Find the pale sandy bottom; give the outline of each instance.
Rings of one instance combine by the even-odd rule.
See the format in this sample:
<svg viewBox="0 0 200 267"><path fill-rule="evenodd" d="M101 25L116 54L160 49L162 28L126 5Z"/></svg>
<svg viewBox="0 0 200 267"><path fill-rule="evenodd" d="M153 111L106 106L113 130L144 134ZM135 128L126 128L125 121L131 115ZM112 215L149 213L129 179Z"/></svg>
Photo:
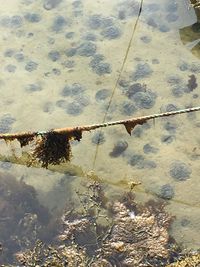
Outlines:
<svg viewBox="0 0 200 267"><path fill-rule="evenodd" d="M41 130L67 126L89 124L103 121L109 99L97 101L95 97L97 91L101 89L107 89L112 93L116 83L137 16L128 16L120 20L118 16L120 1L94 1L90 0L80 1L63 1L56 7L47 11L39 1L23 0L25 1L11 0L7 4L1 1L0 19L17 15L22 16L20 27L0 25L1 51L0 57L1 63L1 72L0 85L1 95L0 115L9 114L17 120L12 125L12 132L26 130ZM115 197L121 194L121 190L128 190L130 181L139 181L143 184L136 189L137 200L142 202L154 196L163 184L170 184L173 188L175 195L169 202L167 208L172 215L176 216L172 231L174 237L186 247L195 249L200 247L199 235L200 229L200 204L199 195L200 189L199 176L200 144L199 131L200 113L189 116L182 115L167 119L161 119L149 123L150 128L145 130L141 125L134 130L139 134L128 135L122 126L105 129L103 131L105 142L98 147L95 163L96 145L91 142L95 133L85 133L81 142L73 147L73 157L72 164L80 166L86 174L92 170L103 182L104 188L110 196ZM191 65L195 64L200 66L200 62L180 40L179 28L193 24L196 20L193 10L187 11L186 1L179 0L177 13L178 17L175 22L167 22L166 17L169 13L167 9L167 1L163 0L153 2L149 0L144 3L143 9L124 68L121 79L129 82L129 84L138 83L144 84L156 94L155 105L148 109L139 109L131 116L137 116L160 112L169 104L173 104L180 108L199 105L199 86L194 91L175 97L172 93L172 87L169 83L169 77L173 76L180 77L184 84L188 83L189 75L194 74L198 83L200 79L200 72L192 71L190 67L183 71L179 67L183 61ZM59 172L59 167L53 172L46 170L13 165L8 171L18 178L23 177L24 181L34 186L38 191L41 200L52 208L62 206L71 199L76 201L75 189L84 190L84 186L89 182L88 178L66 175ZM77 48L82 44L87 33L94 34L97 40L91 42L96 45L96 54L102 54L106 58L102 61L109 63L112 71L103 75L97 75L89 64L94 57L77 55L70 57L64 52L71 47ZM74 83L79 83L85 88L84 95L89 102L81 114L75 116L67 114L66 109L58 107L57 101L64 100L68 103L75 101L73 96L63 96L62 91L65 85L70 85ZM93 29L88 24L89 18L96 13L105 19L111 16L115 26L119 28L121 34L118 38L108 39L102 35L103 25ZM108 114L107 119L112 120L122 119L129 116L122 113L123 102L129 100L123 92L123 88L117 85ZM170 172L171 164L177 160L184 162L192 171L188 180L178 181L171 177ZM143 155L146 160L150 160L156 163L156 168L147 168L141 169L130 164L130 157L135 154ZM138 64L148 64L152 70L150 74L135 81L130 79ZM118 157L110 157L110 153L118 140L122 140L128 142L128 147L124 153ZM53 28L55 18L61 16L66 20L62 27L56 32ZM41 15L41 20L37 22L27 21L24 17L28 13L35 13ZM150 144L157 149L155 153L145 154L143 148L145 144ZM59 59L53 61L47 56L50 51L59 51ZM25 66L31 60L38 64L35 70L27 71ZM174 135L172 142L168 144L161 141L163 135ZM175 133L165 129L167 121L176 126ZM20 50L25 58L20 62L16 60L16 54ZM30 92L30 84L38 84L41 89ZM154 18L158 26L154 27L147 23L149 18ZM11 56L4 56L8 48L14 51ZM68 32L74 32L72 39L64 37ZM169 30L160 31L159 25L167 26ZM154 2L158 4L158 11L152 11ZM13 65L17 68L12 72L8 65ZM186 225L182 222L186 220L190 222ZM133 1L124 1L125 4ZM60 72L53 70L57 68Z"/></svg>

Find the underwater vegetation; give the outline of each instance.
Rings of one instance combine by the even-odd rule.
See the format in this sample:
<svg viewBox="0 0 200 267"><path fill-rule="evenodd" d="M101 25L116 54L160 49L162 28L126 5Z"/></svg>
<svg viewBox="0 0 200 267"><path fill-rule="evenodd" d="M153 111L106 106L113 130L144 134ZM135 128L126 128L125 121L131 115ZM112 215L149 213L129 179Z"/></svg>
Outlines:
<svg viewBox="0 0 200 267"><path fill-rule="evenodd" d="M28 185L22 181L17 181L13 176L0 173L0 215L1 213L0 222L0 242L3 248L0 255L0 264L11 262L15 253L23 248L28 247L34 244L40 235L41 231L46 227L50 218L50 214L47 208L46 208L39 203L35 189L32 186Z"/></svg>
<svg viewBox="0 0 200 267"><path fill-rule="evenodd" d="M88 185L83 193L76 191L82 208L75 210L72 206L64 210L63 214L56 225L58 232L54 232L53 245L34 239L34 244L30 241L27 246L18 247L18 251L15 255L15 259L12 264L0 266L23 266L30 267L35 266L46 267L55 266L60 267L69 266L73 267L78 266L85 267L89 266L93 267L128 266L136 266L145 267L152 266L156 267L165 266L198 266L200 261L199 254L183 254L174 239L170 237L170 226L173 219L165 210L166 202L155 201L151 200L142 205L135 202L135 196L132 190L124 193L119 199L111 200L107 198L101 185L97 182L93 182ZM23 238L27 237L28 242L31 237L28 231L24 233ZM32 227L33 221L27 221L26 227ZM4 243L2 243L1 250L4 251Z"/></svg>

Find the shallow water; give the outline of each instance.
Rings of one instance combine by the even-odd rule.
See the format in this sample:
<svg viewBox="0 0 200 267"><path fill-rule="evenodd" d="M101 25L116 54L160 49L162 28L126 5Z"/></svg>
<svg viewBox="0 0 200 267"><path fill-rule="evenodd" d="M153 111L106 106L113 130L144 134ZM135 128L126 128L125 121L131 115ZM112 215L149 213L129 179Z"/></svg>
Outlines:
<svg viewBox="0 0 200 267"><path fill-rule="evenodd" d="M0 84L1 96L0 117L0 132L13 132L27 130L43 130L58 127L82 125L156 113L194 106L199 106L199 93L200 65L198 48L199 34L194 25L198 21L194 9L188 9L188 1L147 0L143 2L141 14L137 23L140 2L130 0L114 1L55 1L11 0L8 4L1 2L0 20L1 52L1 74ZM75 167L69 171L69 166L55 167L53 171L2 162L0 166L3 173L8 172L34 186L37 190L41 201L52 209L64 206L66 202L74 198L74 190L83 188L89 180L84 174L93 171L103 182L108 194L113 197L119 195L122 190L128 189L130 181L140 181L143 185L136 187L138 201L144 201L156 195L170 199L167 208L176 218L172 231L173 236L188 249L200 248L198 234L200 230L199 171L200 152L198 131L200 126L200 115L199 112L165 119L160 119L135 128L130 137L122 125L84 134L81 142L73 145L73 158L72 163ZM133 33L133 38L127 55L127 49ZM119 83L115 86L118 79Z"/></svg>

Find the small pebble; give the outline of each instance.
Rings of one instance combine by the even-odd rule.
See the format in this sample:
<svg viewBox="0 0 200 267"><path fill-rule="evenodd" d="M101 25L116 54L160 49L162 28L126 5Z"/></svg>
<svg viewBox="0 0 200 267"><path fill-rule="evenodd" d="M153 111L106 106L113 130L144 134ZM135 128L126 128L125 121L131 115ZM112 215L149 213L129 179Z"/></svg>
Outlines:
<svg viewBox="0 0 200 267"><path fill-rule="evenodd" d="M129 164L132 166L136 166L136 165L140 167L144 166L143 165L144 157L143 156L138 154L135 154L131 156L129 160Z"/></svg>
<svg viewBox="0 0 200 267"><path fill-rule="evenodd" d="M154 58L156 59L152 59L152 64L159 64L160 63L158 59Z"/></svg>
<svg viewBox="0 0 200 267"><path fill-rule="evenodd" d="M53 103L49 101L50 102L46 102L43 107L43 111L46 113L52 113L54 111L54 107Z"/></svg>
<svg viewBox="0 0 200 267"><path fill-rule="evenodd" d="M0 133L6 133L10 132L12 128L12 124L17 120L9 114L4 114L0 119Z"/></svg>
<svg viewBox="0 0 200 267"><path fill-rule="evenodd" d="M184 162L178 161L173 162L170 166L170 170L169 172L171 177L178 181L183 181L187 180L190 176L192 172L191 168L186 164Z"/></svg>
<svg viewBox="0 0 200 267"><path fill-rule="evenodd" d="M77 49L77 51L78 55L88 57L93 56L96 52L97 47L96 46L93 42L89 41L82 43Z"/></svg>
<svg viewBox="0 0 200 267"><path fill-rule="evenodd" d="M66 110L67 114L71 115L76 116L80 115L83 111L83 106L79 103L76 101L74 101L68 104Z"/></svg>
<svg viewBox="0 0 200 267"><path fill-rule="evenodd" d="M145 43L147 44L151 42L151 40L152 40L150 36L142 36L140 39Z"/></svg>
<svg viewBox="0 0 200 267"><path fill-rule="evenodd" d="M146 85L143 84L143 85L139 83L133 83L135 84L131 84L128 88L125 94L126 94L126 95L129 99L133 99L135 94L139 92L146 92Z"/></svg>
<svg viewBox="0 0 200 267"><path fill-rule="evenodd" d="M75 84L65 86L62 91L61 95L64 96L71 96L78 95L84 92L85 89L78 83L73 83Z"/></svg>
<svg viewBox="0 0 200 267"><path fill-rule="evenodd" d="M94 30L99 29L102 25L102 19L100 15L96 14L94 16L93 14L90 18L89 16L88 25L89 27Z"/></svg>
<svg viewBox="0 0 200 267"><path fill-rule="evenodd" d="M10 64L6 66L5 69L7 71L11 73L14 73L16 70L16 66L11 64Z"/></svg>
<svg viewBox="0 0 200 267"><path fill-rule="evenodd" d="M161 138L161 142L164 143L169 144L173 142L175 138L173 135L163 135Z"/></svg>
<svg viewBox="0 0 200 267"><path fill-rule="evenodd" d="M149 77L153 72L153 71L148 63L138 63L136 67L136 69L134 73L133 71L132 78L135 81L139 79L146 78L144 77Z"/></svg>
<svg viewBox="0 0 200 267"><path fill-rule="evenodd" d="M167 104L165 109L167 113L168 112L174 111L178 110L178 107L176 105L172 104Z"/></svg>
<svg viewBox="0 0 200 267"><path fill-rule="evenodd" d="M183 218L181 221L181 226L186 227L190 224L190 220L186 218Z"/></svg>
<svg viewBox="0 0 200 267"><path fill-rule="evenodd" d="M41 85L38 83L34 84L30 84L27 86L26 86L25 90L30 93L33 92L41 91L42 89Z"/></svg>
<svg viewBox="0 0 200 267"><path fill-rule="evenodd" d="M8 49L4 52L4 56L7 57L12 57L14 55L15 51L12 49Z"/></svg>
<svg viewBox="0 0 200 267"><path fill-rule="evenodd" d="M49 10L51 10L57 7L62 1L63 0L45 0L43 5L44 9Z"/></svg>
<svg viewBox="0 0 200 267"><path fill-rule="evenodd" d="M131 116L132 115L137 111L137 109L134 104L130 101L124 101L122 105L121 112L123 115Z"/></svg>
<svg viewBox="0 0 200 267"><path fill-rule="evenodd" d="M143 147L143 150L145 154L149 154L153 153L154 154L158 152L158 148L154 147L149 144L145 144Z"/></svg>
<svg viewBox="0 0 200 267"><path fill-rule="evenodd" d="M153 93L149 92L139 92L134 95L134 99L135 105L139 108L145 109L149 109L153 107L155 104L155 100L156 96Z"/></svg>
<svg viewBox="0 0 200 267"><path fill-rule="evenodd" d="M82 94L78 94L80 95L77 95L74 97L75 101L76 101L81 105L84 107L88 106L90 104L90 100L88 96Z"/></svg>
<svg viewBox="0 0 200 267"><path fill-rule="evenodd" d="M65 38L68 39L72 39L74 37L75 33L76 32L68 32L65 34Z"/></svg>
<svg viewBox="0 0 200 267"><path fill-rule="evenodd" d="M52 60L54 62L60 59L60 53L58 51L54 50L53 50L48 53L48 58Z"/></svg>
<svg viewBox="0 0 200 267"><path fill-rule="evenodd" d="M125 20L126 18L126 14L125 10L119 10L118 14L118 18L121 20Z"/></svg>
<svg viewBox="0 0 200 267"><path fill-rule="evenodd" d="M128 87L129 86L129 82L125 80L120 80L119 83L120 86L124 88Z"/></svg>
<svg viewBox="0 0 200 267"><path fill-rule="evenodd" d="M104 28L106 29L102 30L101 35L105 38L109 40L116 39L120 37L121 35L121 31L118 27L114 26L110 26L112 27Z"/></svg>
<svg viewBox="0 0 200 267"><path fill-rule="evenodd" d="M159 27L158 26L154 19L151 17L147 19L147 24L152 27L155 28Z"/></svg>
<svg viewBox="0 0 200 267"><path fill-rule="evenodd" d="M92 143L96 145L100 145L104 143L105 143L105 137L103 132L99 131L97 131L92 137Z"/></svg>
<svg viewBox="0 0 200 267"><path fill-rule="evenodd" d="M33 61L30 61L26 63L28 64L25 65L25 70L31 72L37 69L38 65L39 64Z"/></svg>
<svg viewBox="0 0 200 267"><path fill-rule="evenodd" d="M95 34L91 33L89 33L85 35L84 39L88 41L96 41L97 38Z"/></svg>
<svg viewBox="0 0 200 267"><path fill-rule="evenodd" d="M62 16L57 16L54 20L52 27L52 30L56 32L58 32L62 31L64 27L68 24L64 17Z"/></svg>
<svg viewBox="0 0 200 267"><path fill-rule="evenodd" d="M113 149L112 152L109 153L110 157L114 157L115 158L120 156L128 147L128 143L126 141L122 140L121 140L116 143L115 144Z"/></svg>
<svg viewBox="0 0 200 267"><path fill-rule="evenodd" d="M66 68L70 68L68 69L73 68L75 67L75 61L71 60L68 60L62 63L62 65Z"/></svg>
<svg viewBox="0 0 200 267"><path fill-rule="evenodd" d="M77 50L76 48L70 48L66 50L65 53L67 57L72 57L76 54Z"/></svg>
<svg viewBox="0 0 200 267"><path fill-rule="evenodd" d="M5 170L10 170L12 166L12 163L10 162L3 162L0 164L0 168L4 169Z"/></svg>
<svg viewBox="0 0 200 267"><path fill-rule="evenodd" d="M168 121L168 123L167 121L164 125L164 129L168 131L170 133L175 133L176 131L177 125L174 123Z"/></svg>
<svg viewBox="0 0 200 267"><path fill-rule="evenodd" d="M160 191L158 194L159 196L160 197L164 199L169 200L173 198L175 193L174 194L174 190L173 187L169 184L165 184L161 186Z"/></svg>
<svg viewBox="0 0 200 267"><path fill-rule="evenodd" d="M184 92L185 89L184 89L183 85L177 85L173 87L171 91L172 91L172 95L177 98L179 98L183 96Z"/></svg>
<svg viewBox="0 0 200 267"><path fill-rule="evenodd" d="M27 21L32 23L36 23L40 21L41 20L41 16L39 14L35 13L28 13L24 16Z"/></svg>
<svg viewBox="0 0 200 267"><path fill-rule="evenodd" d="M99 64L92 68L93 71L100 76L107 74L110 74L112 72L111 65L108 63L104 62L100 62Z"/></svg>
<svg viewBox="0 0 200 267"><path fill-rule="evenodd" d="M106 100L110 95L111 94L109 90L107 89L102 89L98 91L97 92L95 96L96 101L99 102Z"/></svg>
<svg viewBox="0 0 200 267"><path fill-rule="evenodd" d="M182 78L178 77L180 76L174 75L172 75L167 78L167 82L171 85L176 85L181 83L182 82Z"/></svg>
<svg viewBox="0 0 200 267"><path fill-rule="evenodd" d="M23 18L21 16L17 15L16 16L12 16L11 19L11 20L10 24L11 28L18 28L22 26L23 24Z"/></svg>
<svg viewBox="0 0 200 267"><path fill-rule="evenodd" d="M58 77L61 73L61 71L59 69L55 68L52 69L53 74L57 75Z"/></svg>
<svg viewBox="0 0 200 267"><path fill-rule="evenodd" d="M187 62L183 61L182 61L177 65L178 67L181 71L185 71L189 69L190 67L190 66Z"/></svg>
<svg viewBox="0 0 200 267"><path fill-rule="evenodd" d="M24 60L24 56L23 52L17 52L14 56L15 59L19 62L25 61Z"/></svg>
<svg viewBox="0 0 200 267"><path fill-rule="evenodd" d="M66 109L68 104L68 102L64 100L59 100L56 102L56 106L60 108Z"/></svg>

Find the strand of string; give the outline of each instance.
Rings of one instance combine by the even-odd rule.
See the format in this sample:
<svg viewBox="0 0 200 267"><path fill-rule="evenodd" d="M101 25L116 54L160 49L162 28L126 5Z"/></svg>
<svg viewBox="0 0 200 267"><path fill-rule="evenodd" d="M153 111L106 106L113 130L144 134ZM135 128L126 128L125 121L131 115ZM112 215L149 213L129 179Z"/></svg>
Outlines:
<svg viewBox="0 0 200 267"><path fill-rule="evenodd" d="M139 9L136 21L134 24L130 40L129 39L128 47L127 47L125 55L121 66L118 77L116 81L113 89L112 92L107 108L105 113L104 116L102 123L105 123L106 119L107 116L116 90L119 82L121 78L128 56L132 43L137 27L142 10L143 4L143 0L141 0ZM93 170L94 168L96 163L99 147L99 141L98 144L97 143L96 148L93 163Z"/></svg>

